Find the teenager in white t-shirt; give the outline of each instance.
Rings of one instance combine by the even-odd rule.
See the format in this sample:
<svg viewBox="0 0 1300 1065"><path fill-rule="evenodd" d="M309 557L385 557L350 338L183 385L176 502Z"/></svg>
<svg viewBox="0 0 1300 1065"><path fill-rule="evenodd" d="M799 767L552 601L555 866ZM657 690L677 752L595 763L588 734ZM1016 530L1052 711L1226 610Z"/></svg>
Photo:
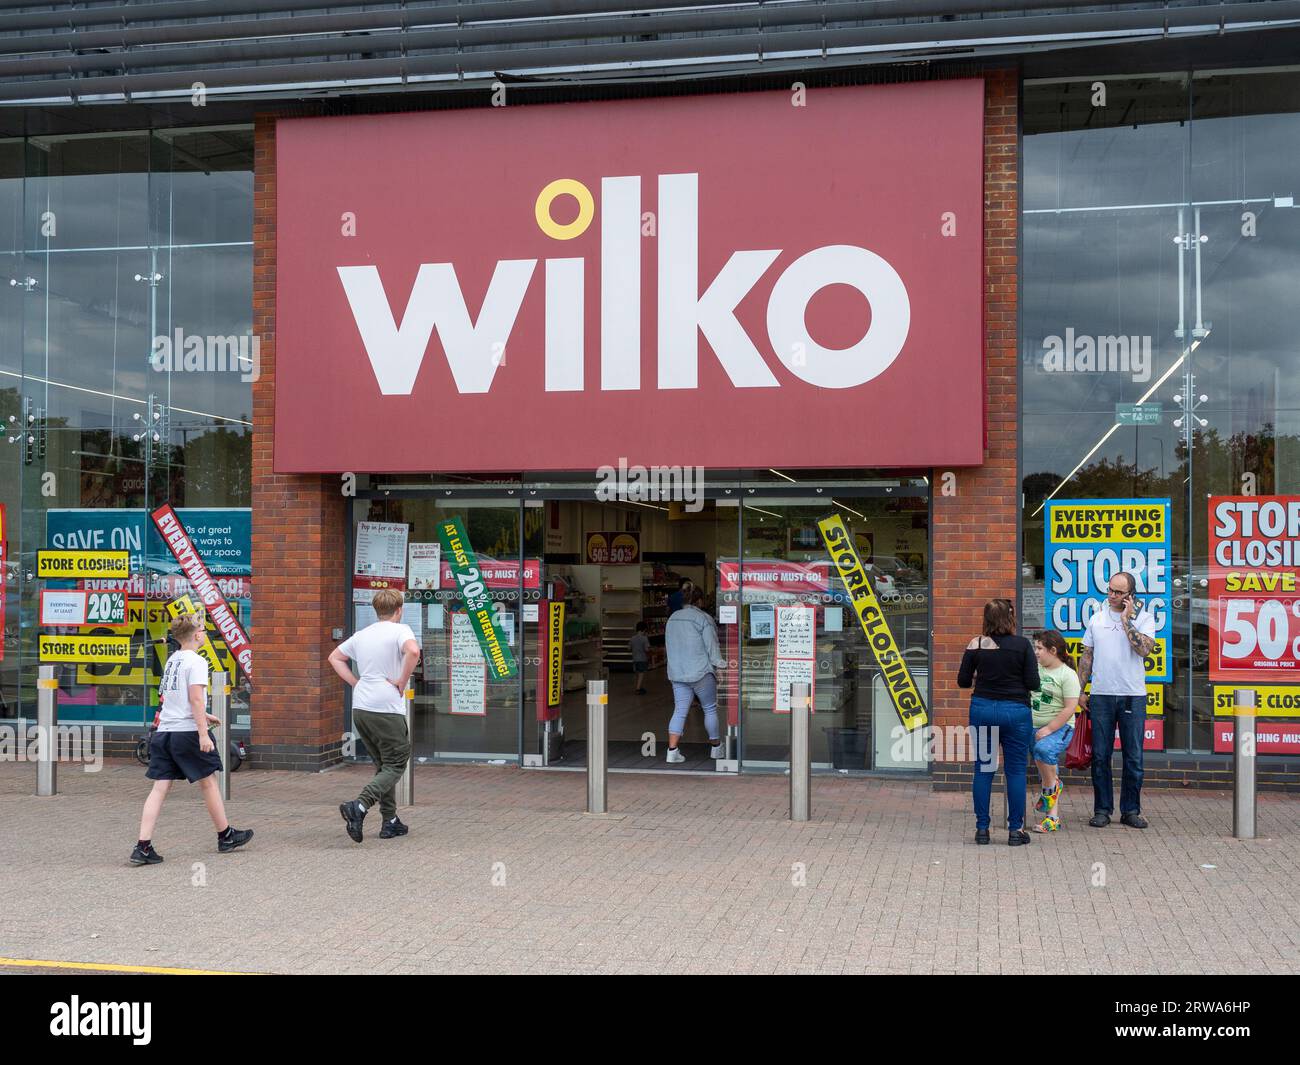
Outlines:
<svg viewBox="0 0 1300 1065"><path fill-rule="evenodd" d="M1112 771L1113 737L1118 726L1122 755L1122 771L1120 805L1121 824L1144 830L1149 824L1141 815L1140 794L1143 776L1143 748L1146 712L1145 659L1155 644L1156 621L1135 597L1136 581L1132 574L1120 570L1109 579L1107 601L1088 622L1082 641L1079 675L1080 684L1086 688L1091 681L1091 691L1081 696L1079 706L1090 713L1093 737L1092 776L1094 791L1094 813L1088 824L1101 829L1110 823L1114 800Z"/></svg>
<svg viewBox="0 0 1300 1065"><path fill-rule="evenodd" d="M166 797L174 780L184 779L199 785L209 814L217 830L219 852L228 852L247 843L253 836L252 830L238 830L229 825L215 774L222 769L222 761L208 728L219 720L206 712L208 664L197 652L205 637L203 615L183 615L172 622L170 630L180 649L167 658L159 690L160 710L157 729L150 742L150 760L146 776L156 782L144 805L138 842L130 858L131 865L152 865L164 861L152 846L152 834Z"/></svg>
<svg viewBox="0 0 1300 1065"><path fill-rule="evenodd" d="M378 803L383 820L379 838L385 839L405 835L409 828L397 818L395 790L410 757L410 740L406 724L405 692L421 652L413 631L401 621L404 597L400 591L386 589L376 593L371 601L378 620L339 645L328 657L329 664L353 690L353 721L355 730L367 747L376 765L376 774L355 800L339 804L349 837L359 843L363 838L362 825L366 812ZM353 673L348 660L355 661L358 673Z"/></svg>

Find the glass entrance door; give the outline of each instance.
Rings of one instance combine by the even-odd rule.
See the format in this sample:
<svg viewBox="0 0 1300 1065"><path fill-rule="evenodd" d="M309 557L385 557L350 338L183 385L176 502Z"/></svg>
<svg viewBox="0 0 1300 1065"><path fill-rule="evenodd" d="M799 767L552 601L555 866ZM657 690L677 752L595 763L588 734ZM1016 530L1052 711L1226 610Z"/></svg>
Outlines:
<svg viewBox="0 0 1300 1065"><path fill-rule="evenodd" d="M726 741L722 768L780 769L788 765L789 717L782 695L792 678L808 676L815 693L814 762L820 768L852 770L921 768L914 744L901 744L897 717L879 665L823 543L818 521L836 514L843 520L872 583L893 638L928 706L929 584L928 489L914 481L863 481L852 486L780 490L741 480L715 481L701 507L625 502L593 502L584 491L532 488L470 491L428 489L372 490L353 504L353 556L360 522L380 523L405 534L407 621L422 642L422 660L413 678L416 760L521 760L530 765L580 767L585 764L586 686L594 678L608 681L610 768L714 771L719 768L697 699L688 711L680 739L684 760L665 761L675 704L663 634L670 614L700 593L699 606L713 621L724 666L717 671L718 729ZM493 680L465 614L463 590L437 544L440 524L459 519L517 670L509 679ZM370 622L369 592L353 557L352 627ZM634 553L611 558L599 554L612 543ZM631 641L640 632L648 645L634 656ZM553 638L563 650L551 656Z"/></svg>
<svg viewBox="0 0 1300 1065"><path fill-rule="evenodd" d="M789 761L789 685L794 680L813 684L812 759L815 767L842 770L921 768L914 745L905 743L879 665L827 551L817 523L834 514L841 518L864 565L892 635L924 699L929 706L928 502L922 495L893 499L854 497L820 500L803 498L746 500L742 510L742 556L739 567L721 579L740 586L740 613L737 624L742 663L740 693L742 763L747 767L784 767Z"/></svg>
<svg viewBox="0 0 1300 1065"><path fill-rule="evenodd" d="M525 763L574 768L586 764L586 687L593 679L607 682L609 765L615 769L666 769L713 772L716 764L702 706L695 700L679 732L682 761L666 762L668 741L675 708L673 687L668 677L665 631L670 613L701 594L700 609L716 620L724 603L718 579L717 559L737 557L738 507L703 498L695 509L668 502L595 501L591 492L572 492L525 509L525 542L538 544L542 553L542 598L534 621L530 601L524 623L527 667L524 706ZM735 708L737 650L726 651L725 635L736 626L715 625L727 664L715 672L719 692L717 736L731 735L731 759L735 758L735 718L726 715Z"/></svg>
<svg viewBox="0 0 1300 1065"><path fill-rule="evenodd" d="M434 498L423 496L358 500L354 508L353 553L355 557L358 526L364 521L406 527L408 557L404 617L421 642L422 656L411 682L414 693L413 757L418 761L456 759L517 761L523 666L521 623L524 596L537 592L538 574L535 560L526 561L521 557L520 501L507 498ZM490 599L515 668L511 676L496 679L465 609L465 589L479 581ZM452 518L458 519L476 558L475 571L462 583L440 545L438 527ZM355 558L351 613L354 629L374 621L364 575L357 575Z"/></svg>

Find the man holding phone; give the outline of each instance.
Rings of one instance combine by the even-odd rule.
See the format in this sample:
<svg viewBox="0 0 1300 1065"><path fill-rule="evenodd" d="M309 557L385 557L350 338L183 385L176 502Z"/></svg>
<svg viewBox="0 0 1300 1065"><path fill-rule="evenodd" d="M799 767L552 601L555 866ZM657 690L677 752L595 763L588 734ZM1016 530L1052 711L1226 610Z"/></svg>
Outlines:
<svg viewBox="0 0 1300 1065"><path fill-rule="evenodd" d="M1120 804L1121 824L1142 830L1149 826L1140 811L1140 794L1143 775L1143 746L1146 712L1145 659L1155 644L1156 620L1135 597L1136 581L1132 574L1122 571L1114 573L1108 582L1107 601L1088 622L1083 638L1078 679L1086 690L1091 680L1091 690L1080 697L1080 708L1090 713L1093 741L1091 771L1094 790L1094 814L1088 824L1099 829L1110 824L1114 800L1112 771L1113 737L1118 724L1122 756L1122 771Z"/></svg>

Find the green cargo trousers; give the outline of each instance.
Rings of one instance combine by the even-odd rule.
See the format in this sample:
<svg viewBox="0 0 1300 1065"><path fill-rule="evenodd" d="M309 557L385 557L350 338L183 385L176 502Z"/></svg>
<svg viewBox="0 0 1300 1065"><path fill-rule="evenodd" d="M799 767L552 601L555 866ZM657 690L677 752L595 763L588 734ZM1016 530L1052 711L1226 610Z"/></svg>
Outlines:
<svg viewBox="0 0 1300 1065"><path fill-rule="evenodd" d="M397 816L395 790L410 757L411 748L404 714L383 713L353 708L354 728L378 767L375 775L357 797L367 810L378 804L385 822Z"/></svg>

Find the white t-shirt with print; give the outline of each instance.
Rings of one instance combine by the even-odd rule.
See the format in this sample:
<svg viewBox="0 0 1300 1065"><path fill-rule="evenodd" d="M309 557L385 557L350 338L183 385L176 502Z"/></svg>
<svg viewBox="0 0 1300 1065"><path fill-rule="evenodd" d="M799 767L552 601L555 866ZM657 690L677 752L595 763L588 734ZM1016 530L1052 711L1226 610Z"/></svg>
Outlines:
<svg viewBox="0 0 1300 1065"><path fill-rule="evenodd" d="M1090 694L1098 695L1146 696L1144 659L1132 648L1125 630L1123 615L1104 606L1088 622L1082 641L1083 646L1093 648L1093 661ZM1139 634L1154 637L1156 632L1155 616L1144 609L1134 617L1134 627Z"/></svg>
<svg viewBox="0 0 1300 1065"><path fill-rule="evenodd" d="M191 685L199 684L207 688L209 681L209 671L207 662L193 650L181 650L171 655L166 661L160 685L160 693L162 704L158 727L159 732L199 731L189 704L189 690Z"/></svg>
<svg viewBox="0 0 1300 1065"><path fill-rule="evenodd" d="M354 708L383 713L406 714L403 694L391 682L400 676L402 665L402 648L406 642L416 640L412 629L407 625L390 621L378 621L357 632L338 648L356 663L359 682L354 689L352 704Z"/></svg>

